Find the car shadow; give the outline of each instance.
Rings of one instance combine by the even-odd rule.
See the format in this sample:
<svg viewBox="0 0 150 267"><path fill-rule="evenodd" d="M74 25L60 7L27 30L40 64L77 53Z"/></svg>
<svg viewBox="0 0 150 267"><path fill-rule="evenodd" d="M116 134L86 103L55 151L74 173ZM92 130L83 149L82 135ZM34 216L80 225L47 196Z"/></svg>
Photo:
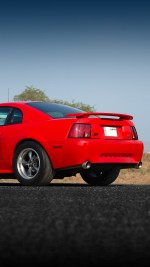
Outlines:
<svg viewBox="0 0 150 267"><path fill-rule="evenodd" d="M28 186L20 184L17 180L17 182L1 182L0 180L0 187L11 187L9 186L18 187L30 187L28 188L33 187L92 187L90 188L94 187L107 188L117 187L115 188L120 187L127 187L131 186L129 187L140 186L150 186L150 184L111 184L107 186L101 186L97 185L97 186L90 185L83 183L69 183L65 182L64 184L63 182L57 183L59 182L55 183L54 182L49 184L45 186L46 185L40 185L40 186L38 185Z"/></svg>

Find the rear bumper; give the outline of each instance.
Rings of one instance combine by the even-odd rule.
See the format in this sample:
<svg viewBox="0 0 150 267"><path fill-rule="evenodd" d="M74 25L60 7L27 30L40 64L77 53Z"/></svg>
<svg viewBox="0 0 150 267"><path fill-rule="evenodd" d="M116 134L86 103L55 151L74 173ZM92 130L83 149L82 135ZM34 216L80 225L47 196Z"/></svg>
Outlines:
<svg viewBox="0 0 150 267"><path fill-rule="evenodd" d="M138 140L129 140L131 141L126 140L122 141L123 140L99 140L95 139L91 140L82 140L72 139L67 141L66 145L63 148L63 153L62 166L59 167L61 167L74 166L83 164L83 162L88 161L92 164L111 163L116 163L125 165L132 164L136 166L141 161L144 149L143 142Z"/></svg>

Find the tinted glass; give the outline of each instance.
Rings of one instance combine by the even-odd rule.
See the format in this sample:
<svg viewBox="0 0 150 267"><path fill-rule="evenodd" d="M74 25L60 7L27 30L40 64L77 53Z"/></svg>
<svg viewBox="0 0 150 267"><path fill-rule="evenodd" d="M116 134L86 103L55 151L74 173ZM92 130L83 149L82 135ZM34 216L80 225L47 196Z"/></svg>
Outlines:
<svg viewBox="0 0 150 267"><path fill-rule="evenodd" d="M0 107L0 126L6 125L5 124L5 123L7 119L7 118L10 113L12 109L13 108L7 107Z"/></svg>
<svg viewBox="0 0 150 267"><path fill-rule="evenodd" d="M9 119L8 118L7 124L17 124L22 122L22 118L23 116L21 110L17 109L19 108L14 108Z"/></svg>
<svg viewBox="0 0 150 267"><path fill-rule="evenodd" d="M26 104L37 109L49 115L54 118L62 118L66 117L67 114L75 113L79 113L83 112L82 110L78 109L68 106L60 104L45 102L31 102Z"/></svg>

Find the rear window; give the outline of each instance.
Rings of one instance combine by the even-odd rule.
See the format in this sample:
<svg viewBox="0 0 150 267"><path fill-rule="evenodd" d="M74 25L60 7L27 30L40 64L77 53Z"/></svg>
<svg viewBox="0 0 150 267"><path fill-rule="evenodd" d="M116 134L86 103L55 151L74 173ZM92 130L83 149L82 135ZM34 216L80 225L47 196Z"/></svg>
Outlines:
<svg viewBox="0 0 150 267"><path fill-rule="evenodd" d="M30 102L26 104L41 111L45 113L53 118L65 118L67 114L76 113L83 113L84 111L65 105L53 103L45 102Z"/></svg>

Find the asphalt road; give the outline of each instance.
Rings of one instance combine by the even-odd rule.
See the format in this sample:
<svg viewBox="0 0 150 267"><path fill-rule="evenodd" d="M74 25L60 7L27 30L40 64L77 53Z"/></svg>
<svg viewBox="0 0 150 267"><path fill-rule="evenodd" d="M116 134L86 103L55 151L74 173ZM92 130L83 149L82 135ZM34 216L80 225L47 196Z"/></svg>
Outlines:
<svg viewBox="0 0 150 267"><path fill-rule="evenodd" d="M40 265L55 266L105 266L108 264L114 266L126 266L130 264L137 266L144 266L149 263L150 257L150 185L112 185L108 187L91 187L87 185L50 184L49 186L37 187L28 187L17 184L0 184L0 264L15 266L36 266Z"/></svg>

